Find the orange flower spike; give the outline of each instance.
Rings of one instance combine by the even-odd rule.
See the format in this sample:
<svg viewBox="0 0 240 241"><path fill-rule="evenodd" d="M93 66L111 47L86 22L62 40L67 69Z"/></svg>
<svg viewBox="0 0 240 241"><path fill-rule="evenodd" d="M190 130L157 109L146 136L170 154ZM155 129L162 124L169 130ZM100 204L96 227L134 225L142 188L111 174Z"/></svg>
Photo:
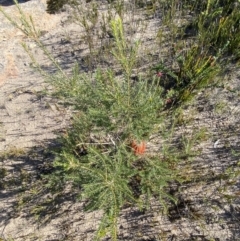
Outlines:
<svg viewBox="0 0 240 241"><path fill-rule="evenodd" d="M131 144L132 149L134 150L134 154L137 155L141 155L145 153L146 149L146 144L143 140L140 144L138 144L134 141L132 141Z"/></svg>

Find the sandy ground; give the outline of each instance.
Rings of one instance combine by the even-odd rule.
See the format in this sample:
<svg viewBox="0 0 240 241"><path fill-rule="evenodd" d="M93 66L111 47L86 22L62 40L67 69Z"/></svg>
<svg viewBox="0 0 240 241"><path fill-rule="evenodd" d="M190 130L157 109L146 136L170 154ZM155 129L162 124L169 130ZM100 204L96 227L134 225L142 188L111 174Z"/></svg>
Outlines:
<svg viewBox="0 0 240 241"><path fill-rule="evenodd" d="M47 71L52 71L51 65L37 48L35 44L24 37L21 31L14 29L2 15L0 15L0 120L1 124L0 133L0 150L3 157L0 161L0 168L6 168L13 178L21 176L21 182L13 181L13 185L0 189L0 240L15 240L19 241L42 240L46 241L69 240L93 240L93 235L101 216L101 212L84 213L81 208L83 204L75 201L75 194L66 190L61 194L53 196L49 193L44 192L44 188L38 186L37 170L40 165L45 164L52 158L45 153L47 146L53 145L56 137L56 131L64 129L69 121L70 111L62 108L58 105L58 101L42 95L40 91L47 87L43 77L31 68L31 61L20 45L22 40L27 41L31 49ZM185 112L186 119L191 111L196 112L190 126L186 125L178 133L190 133L193 128L197 129L202 127L207 128L211 134L200 146L202 153L196 158L192 164L196 173L196 182L185 186L181 187L181 206L171 210L169 216L163 215L160 211L160 205L153 199L151 211L143 213L132 207L122 211L119 223L119 240L190 240L240 240L240 201L239 196L240 184L239 179L224 180L216 177L230 168L239 171L239 156L232 155L232 151L240 152L240 117L239 102L240 70L234 67L225 77L228 85L233 91L229 92L225 87L200 93L195 104ZM63 49L64 56L58 56L67 68L80 57L71 55L71 51L65 51L66 46L60 43L67 30L70 34L77 27L71 24L63 25L67 13L52 15L45 13L46 2L42 0L33 0L20 4L24 11L34 16L37 27L43 31L43 40L46 44L51 45L56 54ZM18 14L13 4L6 6L6 0L1 2L5 11L16 18ZM197 173L206 173L205 183L197 182ZM35 203L41 203L48 207L43 217L41 213L41 206ZM216 109L216 103L228 103L227 108ZM34 190L37 201L28 198ZM161 143L156 139L153 144L160 147ZM25 187L29 185L34 187L29 192ZM5 151L14 155L4 155ZM231 180L234 185L227 185ZM21 188L27 191L21 193ZM227 200L227 195L233 196Z"/></svg>
<svg viewBox="0 0 240 241"><path fill-rule="evenodd" d="M2 130L0 149L2 151L10 147L18 147L18 148L35 146L38 141L51 138L53 137L52 131L61 126L61 121L60 114L55 112L50 108L46 108L46 102L42 100L42 96L37 96L36 92L44 88L44 78L30 67L30 59L21 45L22 41L27 41L32 51L37 46L27 39L20 30L17 30L0 14L0 49L1 53L0 68L0 83L1 87L0 98L1 113L0 111L1 121L4 126ZM27 14L33 14L37 27L43 31L49 31L54 28L59 28L63 15L48 15L45 11L45 2L38 0L19 4ZM3 8L12 18L18 18L18 13L14 5L10 6L3 6ZM39 59L42 58L38 55Z"/></svg>

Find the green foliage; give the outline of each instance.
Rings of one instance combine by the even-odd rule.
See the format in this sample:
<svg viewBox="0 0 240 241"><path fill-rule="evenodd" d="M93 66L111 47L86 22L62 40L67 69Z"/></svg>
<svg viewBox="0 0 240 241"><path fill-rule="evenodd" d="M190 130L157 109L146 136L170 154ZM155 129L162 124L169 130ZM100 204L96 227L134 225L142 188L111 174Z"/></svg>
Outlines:
<svg viewBox="0 0 240 241"><path fill-rule="evenodd" d="M173 59L178 65L177 71L166 66L161 62L152 69L162 74L161 79L161 85L166 91L165 97L173 104L177 104L178 105L193 98L197 92L196 90L204 88L209 85L213 85L217 82L217 77L220 73L221 67L227 64L229 60L226 58L226 54L231 54L233 59L239 58L240 42L240 6L239 1L234 1L230 0L224 2L216 0L210 0L203 4L195 4L191 1L186 1L186 5L180 6L183 9L191 6L193 13L193 20L186 26L184 26L186 32L188 28L194 29L195 36L194 41L187 41L183 38L187 36L181 32L183 28L179 28L174 38L178 37L180 44L186 48L180 52L176 44L175 53Z"/></svg>
<svg viewBox="0 0 240 241"><path fill-rule="evenodd" d="M206 87L209 84L214 84L216 80L216 77L220 70L219 66L216 62L216 59L210 55L206 53L201 54L201 50L198 46L193 46L193 47L180 56L178 56L178 63L179 69L176 71L167 68L161 63L154 67L153 70L162 73L161 81L161 85L166 91L165 98L171 101L172 104L177 104L177 106L184 102L191 100L194 96L196 94L196 90Z"/></svg>
<svg viewBox="0 0 240 241"><path fill-rule="evenodd" d="M135 63L138 45L138 42L130 49L124 39L120 18L112 25L114 36L116 40L116 47L113 52L113 54L119 62L124 72L125 79L121 80L115 77L113 70L104 70L106 71L97 70L92 80L86 75L79 75L77 66L75 69L71 79L66 80L60 77L50 81L56 86L56 96L63 96L72 106L81 111L81 118L87 119L88 125L86 134L92 132L105 133L110 133L118 138L122 141L125 141L132 137L139 139L143 139L148 137L155 124L160 121L159 115L160 111L163 106L163 102L161 98L162 88L159 86L157 77L150 82L142 80L135 82L131 80L132 69Z"/></svg>
<svg viewBox="0 0 240 241"><path fill-rule="evenodd" d="M63 138L63 149L61 153L54 162L55 167L63 171L65 181L71 180L76 186L81 188L79 194L79 198L87 202L85 209L86 211L99 210L104 210L104 216L100 225L97 236L110 230L113 241L117 239L117 218L122 207L126 205L137 205L140 209L148 207L150 199L153 195L158 197L163 204L165 197L177 201L167 193L164 188L167 187L169 182L173 181L176 177L176 170L172 166L174 159L164 159L157 156L153 157L144 157L140 159L134 155L129 147L124 143L120 142L117 144L113 141L103 142L91 140L87 143L82 141L82 134L86 131L85 127L86 122L80 116L75 122L71 131Z"/></svg>
<svg viewBox="0 0 240 241"><path fill-rule="evenodd" d="M51 14L53 14L59 11L63 6L69 2L68 0L48 0L47 3L47 12Z"/></svg>
<svg viewBox="0 0 240 241"><path fill-rule="evenodd" d="M199 43L206 48L211 48L216 55L220 52L225 53L236 55L239 51L240 45L240 5L239 1L228 0L223 3L220 1L214 0L216 1L209 1L209 3L206 10L199 15L196 20L198 31Z"/></svg>
<svg viewBox="0 0 240 241"><path fill-rule="evenodd" d="M164 190L169 181L173 181L175 177L175 170L171 167L172 159L164 160L157 156L139 158L135 156L130 146L131 139L147 139L154 129L156 124L162 122L159 114L163 107L162 90L156 77L152 82L140 80L136 83L130 79L135 62L139 43L130 44L125 40L123 27L120 17L111 23L115 44L113 55L122 67L124 74L124 79L118 79L111 70L102 71L98 70L91 80L87 75L80 75L76 66L70 81L60 77L52 83L56 88L56 95L64 97L78 112L73 121L72 128L62 138L63 147L54 164L59 170L63 170L64 180L69 180L81 187L80 198L87 201L86 210L95 210L99 209L104 211L104 216L97 235L105 234L105 229L110 227L112 239L117 240L117 217L122 207L127 204L136 204L141 208L148 206L150 198L154 195L158 196L161 202L164 202L164 198L172 198Z"/></svg>

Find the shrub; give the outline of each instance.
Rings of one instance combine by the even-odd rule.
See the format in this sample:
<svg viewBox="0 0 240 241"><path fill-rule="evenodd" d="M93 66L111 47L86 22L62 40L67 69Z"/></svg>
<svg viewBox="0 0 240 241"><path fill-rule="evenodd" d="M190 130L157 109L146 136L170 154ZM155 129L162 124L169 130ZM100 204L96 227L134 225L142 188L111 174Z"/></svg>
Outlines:
<svg viewBox="0 0 240 241"><path fill-rule="evenodd" d="M80 187L79 196L82 200L87 200L86 210L93 210L100 209L104 211L104 216L98 234L102 233L105 228L110 227L112 238L117 240L117 218L120 211L126 204L131 205L137 204L140 208L146 208L151 197L157 195L162 203L165 197L171 198L164 190L169 181L173 181L176 176L171 164L172 160L163 161L160 157L155 155L150 156L146 155L139 159L131 148L131 140L147 140L161 120L160 113L164 105L162 98L162 90L156 77L151 82L142 80L137 82L131 80L132 69L136 60L137 50L139 42L130 47L124 37L122 21L119 17L111 23L115 41L114 56L122 67L124 74L124 79L118 79L111 70L102 71L98 70L92 79L83 75L78 75L77 67L70 82L63 78L56 79L55 85L58 91L58 95L64 96L79 112L74 118L72 129L62 138L63 148L54 163L56 167L62 169L66 180L70 180Z"/></svg>

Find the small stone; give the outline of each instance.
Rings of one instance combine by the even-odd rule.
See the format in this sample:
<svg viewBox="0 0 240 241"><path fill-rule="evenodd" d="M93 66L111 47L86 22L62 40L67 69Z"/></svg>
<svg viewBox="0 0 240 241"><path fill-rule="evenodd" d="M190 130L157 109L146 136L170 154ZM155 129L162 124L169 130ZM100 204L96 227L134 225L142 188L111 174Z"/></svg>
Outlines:
<svg viewBox="0 0 240 241"><path fill-rule="evenodd" d="M36 43L29 43L28 46L31 50L32 49L36 47L37 46Z"/></svg>

